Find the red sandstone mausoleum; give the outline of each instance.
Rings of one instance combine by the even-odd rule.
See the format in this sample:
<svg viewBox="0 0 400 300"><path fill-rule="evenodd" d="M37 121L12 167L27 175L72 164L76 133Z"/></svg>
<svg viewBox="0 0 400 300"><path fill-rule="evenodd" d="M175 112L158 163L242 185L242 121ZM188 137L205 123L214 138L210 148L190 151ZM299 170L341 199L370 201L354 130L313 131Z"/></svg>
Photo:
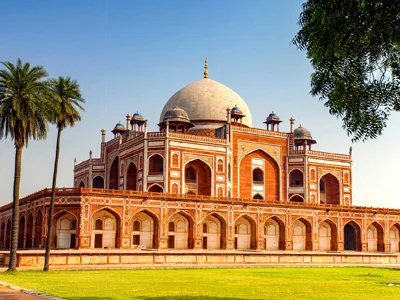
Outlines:
<svg viewBox="0 0 400 300"><path fill-rule="evenodd" d="M114 138L106 142L106 130L102 129L101 154L75 165L74 172L74 188L57 189L53 227L52 246L57 249L131 249L136 251L154 249L169 251L175 249L189 251L206 249L233 252L238 250L270 253L275 251L280 253L306 251L314 253L377 253L394 253L399 264L400 210L352 206L352 154L338 154L314 150L316 142L309 131L301 125L295 128L295 120L290 118L290 132L280 132L279 125L283 121L273 112L267 116L264 129L252 127L251 113L245 101L231 89L209 78L206 64L204 78L188 85L174 94L165 105L161 113L158 132L148 132L145 118L139 113L126 115L126 124L118 123L113 130ZM44 247L51 189L46 189L20 199L19 249L39 249ZM10 248L11 217L11 203L0 208L0 246L3 250Z"/></svg>

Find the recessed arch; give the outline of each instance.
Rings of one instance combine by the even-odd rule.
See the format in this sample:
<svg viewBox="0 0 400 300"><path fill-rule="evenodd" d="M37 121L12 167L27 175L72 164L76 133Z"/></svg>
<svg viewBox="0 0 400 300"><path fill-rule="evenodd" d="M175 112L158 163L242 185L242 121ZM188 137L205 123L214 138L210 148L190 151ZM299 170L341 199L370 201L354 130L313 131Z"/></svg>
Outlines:
<svg viewBox="0 0 400 300"><path fill-rule="evenodd" d="M226 221L220 214L212 213L205 216L202 221L203 225L203 249L226 249Z"/></svg>
<svg viewBox="0 0 400 300"><path fill-rule="evenodd" d="M262 195L259 193L257 193L253 195L252 199L260 200L264 199Z"/></svg>
<svg viewBox="0 0 400 300"><path fill-rule="evenodd" d="M324 175L320 177L319 182L319 187L320 203L323 204L328 204L339 205L340 203L340 181L334 174L330 173L325 173Z"/></svg>
<svg viewBox="0 0 400 300"><path fill-rule="evenodd" d="M6 229L6 225L5 220L2 220L0 230L0 248L3 249L5 248L5 239Z"/></svg>
<svg viewBox="0 0 400 300"><path fill-rule="evenodd" d="M212 169L207 162L199 158L194 158L196 159L191 160L185 164L184 169L185 179L184 189L185 187L185 193L188 193L190 191L197 195L202 195L211 196L212 194L213 179L212 178Z"/></svg>
<svg viewBox="0 0 400 300"><path fill-rule="evenodd" d="M33 240L32 241L33 235L33 228L34 230L33 221L33 216L31 212L28 213L26 232L25 247L26 249L30 249L32 248L32 244Z"/></svg>
<svg viewBox="0 0 400 300"><path fill-rule="evenodd" d="M255 167L252 172L253 184L263 184L264 182L264 174L263 170L259 167Z"/></svg>
<svg viewBox="0 0 400 300"><path fill-rule="evenodd" d="M264 225L264 229L265 249L268 250L284 250L285 248L285 226L283 221L279 218L275 216L271 217L265 221Z"/></svg>
<svg viewBox="0 0 400 300"><path fill-rule="evenodd" d="M97 175L93 178L93 180L92 187L95 188L104 189L104 180L103 176Z"/></svg>
<svg viewBox="0 0 400 300"><path fill-rule="evenodd" d="M159 221L157 215L147 209L143 209L135 213L132 218L132 245L138 245L143 246L148 249L154 249L158 248L158 239L159 233L158 235ZM137 223L135 222L139 222L139 227L135 226Z"/></svg>
<svg viewBox="0 0 400 300"><path fill-rule="evenodd" d="M138 173L136 164L133 162L131 162L128 167L126 174L126 190L132 190L136 191L137 189L137 175Z"/></svg>
<svg viewBox="0 0 400 300"><path fill-rule="evenodd" d="M254 219L248 215L244 214L240 216L235 220L235 249L240 250L248 250L253 249L254 251L257 247L256 240L256 223Z"/></svg>
<svg viewBox="0 0 400 300"><path fill-rule="evenodd" d="M389 230L390 252L400 252L400 224L398 223L396 223L390 227Z"/></svg>
<svg viewBox="0 0 400 300"><path fill-rule="evenodd" d="M385 249L384 242L384 235L382 226L378 223L376 222L372 222L367 228L367 235L368 251L371 252L384 252L384 247Z"/></svg>
<svg viewBox="0 0 400 300"><path fill-rule="evenodd" d="M151 155L150 155L148 159L149 167L149 172L148 170L149 175L161 175L163 174L164 166L164 158L162 155L155 153Z"/></svg>
<svg viewBox="0 0 400 300"><path fill-rule="evenodd" d="M149 185L148 192L160 193L163 193L163 187L160 185L156 183L152 184L150 187Z"/></svg>
<svg viewBox="0 0 400 300"><path fill-rule="evenodd" d="M244 198L251 199L254 193L253 188L257 187L257 191L261 192L260 188L262 189L265 201L271 202L280 201L281 178L280 177L280 166L274 157L262 149L256 149L246 153L239 161L238 167L239 175L238 189L239 191L239 197ZM254 185L253 176L253 169L259 166L263 173L263 183ZM254 165L252 162L256 160L262 161L263 167L258 164Z"/></svg>
<svg viewBox="0 0 400 300"><path fill-rule="evenodd" d="M56 215L54 219L56 230L54 231L56 235L55 238L56 248L61 249L73 249L77 247L77 219L75 215L68 211L65 210Z"/></svg>
<svg viewBox="0 0 400 300"><path fill-rule="evenodd" d="M353 221L350 221L345 224L344 229L344 248L345 250L356 251L361 251L361 232L360 227L357 223Z"/></svg>
<svg viewBox="0 0 400 300"><path fill-rule="evenodd" d="M101 208L92 214L91 221L92 219L92 231L91 248L120 248L120 227L121 218L119 214L113 210L108 208ZM96 229L96 222L99 223L98 220L101 220L103 224L102 229Z"/></svg>
<svg viewBox="0 0 400 300"><path fill-rule="evenodd" d="M337 227L335 223L329 219L324 219L326 220L321 221L318 226L319 248L320 251L337 251Z"/></svg>
<svg viewBox="0 0 400 300"><path fill-rule="evenodd" d="M119 156L116 156L113 161L110 168L109 173L109 189L111 189L118 190L119 188Z"/></svg>
<svg viewBox="0 0 400 300"><path fill-rule="evenodd" d="M298 218L293 222L292 227L293 249L293 250L298 251L302 251L306 250L311 251L312 249L312 227L309 221L303 218Z"/></svg>
<svg viewBox="0 0 400 300"><path fill-rule="evenodd" d="M41 210L39 209L37 213L36 213L34 229L34 248L43 248L42 232L43 222L43 216Z"/></svg>
<svg viewBox="0 0 400 300"><path fill-rule="evenodd" d="M302 171L298 169L294 169L290 171L289 176L289 187L303 187L304 183L304 176L303 171Z"/></svg>
<svg viewBox="0 0 400 300"><path fill-rule="evenodd" d="M290 203L291 202L304 202L304 198L301 196L297 194L293 195L289 198Z"/></svg>
<svg viewBox="0 0 400 300"><path fill-rule="evenodd" d="M79 188L85 188L85 184L84 181L80 181L79 186Z"/></svg>
<svg viewBox="0 0 400 300"><path fill-rule="evenodd" d="M11 219L8 219L7 223L6 232L5 248L8 249L10 248L11 230L12 225L11 224Z"/></svg>
<svg viewBox="0 0 400 300"><path fill-rule="evenodd" d="M168 248L173 249L192 249L194 245L193 238L193 220L191 216L187 214L182 211L177 211L170 216L168 220Z"/></svg>
<svg viewBox="0 0 400 300"><path fill-rule="evenodd" d="M25 234L25 216L23 215L21 215L19 223L18 232L18 247L19 249L23 249L24 248Z"/></svg>

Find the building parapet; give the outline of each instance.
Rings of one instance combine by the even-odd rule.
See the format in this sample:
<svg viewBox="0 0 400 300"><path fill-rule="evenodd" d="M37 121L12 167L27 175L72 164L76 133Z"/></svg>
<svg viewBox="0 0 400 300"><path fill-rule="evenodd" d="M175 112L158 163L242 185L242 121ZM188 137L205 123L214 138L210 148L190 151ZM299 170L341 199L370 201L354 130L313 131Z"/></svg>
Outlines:
<svg viewBox="0 0 400 300"><path fill-rule="evenodd" d="M278 201L272 202L267 202L253 199L237 198L219 197L199 195L183 194L172 194L152 192L147 192L128 190L115 190L91 188L56 188L56 197L65 196L108 196L137 198L146 200L149 199L171 201L213 202L237 205L253 205L267 207L272 207L299 208L325 210L327 213L331 211L346 211L379 214L400 214L400 209L388 208L383 208L360 206L348 206L328 204L316 204L297 202L282 202ZM51 188L47 188L20 199L20 205L30 201L51 196ZM12 203L0 207L0 212L7 210L12 208Z"/></svg>
<svg viewBox="0 0 400 300"><path fill-rule="evenodd" d="M342 160L351 161L351 155L346 154L342 154L327 152L311 150L291 150L289 153L289 155L303 155L312 156L320 158L328 158L338 160Z"/></svg>
<svg viewBox="0 0 400 300"><path fill-rule="evenodd" d="M238 132L246 132L260 134L266 136L280 137L287 138L289 134L285 132L272 131L258 128L254 128L241 126L235 125L232 124L232 130Z"/></svg>
<svg viewBox="0 0 400 300"><path fill-rule="evenodd" d="M203 136L190 134L178 133L174 132L170 132L168 133L170 137L182 138L186 140L193 140L204 141L209 142L226 144L226 140L225 139L209 137L207 136Z"/></svg>

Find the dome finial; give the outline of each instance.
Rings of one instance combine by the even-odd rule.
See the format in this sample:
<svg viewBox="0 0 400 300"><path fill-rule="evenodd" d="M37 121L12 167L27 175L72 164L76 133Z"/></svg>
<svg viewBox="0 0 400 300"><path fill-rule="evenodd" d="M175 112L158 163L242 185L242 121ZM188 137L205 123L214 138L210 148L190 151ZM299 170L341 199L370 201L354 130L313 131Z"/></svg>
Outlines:
<svg viewBox="0 0 400 300"><path fill-rule="evenodd" d="M204 74L204 78L208 78L208 60L206 57L205 62L204 71L205 69Z"/></svg>

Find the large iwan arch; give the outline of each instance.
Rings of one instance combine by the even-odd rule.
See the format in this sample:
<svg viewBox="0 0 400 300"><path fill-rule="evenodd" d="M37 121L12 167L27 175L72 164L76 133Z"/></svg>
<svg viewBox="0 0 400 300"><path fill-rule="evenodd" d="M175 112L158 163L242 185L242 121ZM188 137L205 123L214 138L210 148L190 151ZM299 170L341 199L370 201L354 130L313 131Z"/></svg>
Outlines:
<svg viewBox="0 0 400 300"><path fill-rule="evenodd" d="M263 181L264 199L271 202L276 201L280 201L280 169L278 164L275 159L268 154L264 150L259 149L246 154L240 161L239 172L239 197L244 198L251 199L253 196L253 176L252 172L256 165L253 166L255 160L262 161L263 163L263 170L264 177ZM260 167L258 163L256 167Z"/></svg>
<svg viewBox="0 0 400 300"><path fill-rule="evenodd" d="M195 159L185 164L185 186L184 184L185 189L185 193L191 192L192 194L201 195L212 196L212 187L213 183L212 178L212 172L210 166L206 163L200 159Z"/></svg>
<svg viewBox="0 0 400 300"><path fill-rule="evenodd" d="M338 179L332 174L331 173L327 173L321 177L319 181L319 185L320 203L323 204L330 204L339 205L340 203L340 183Z"/></svg>

